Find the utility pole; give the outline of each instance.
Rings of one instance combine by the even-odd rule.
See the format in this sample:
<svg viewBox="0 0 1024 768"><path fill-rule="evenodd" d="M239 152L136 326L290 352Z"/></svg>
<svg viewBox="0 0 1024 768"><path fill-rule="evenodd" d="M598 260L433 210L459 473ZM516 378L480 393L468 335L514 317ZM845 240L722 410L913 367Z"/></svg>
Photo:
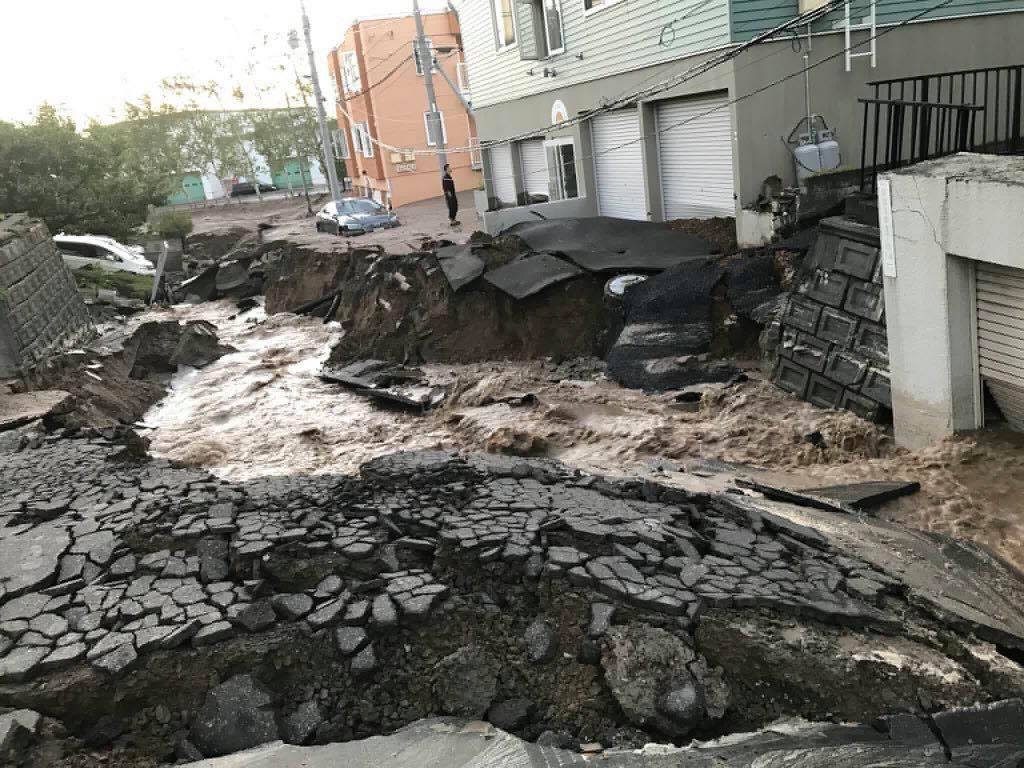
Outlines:
<svg viewBox="0 0 1024 768"><path fill-rule="evenodd" d="M426 39L422 19L419 8L418 0L413 0L413 7L417 33L417 44L418 56L423 74L428 106L428 132L435 139L438 152L439 167L442 173L447 162L441 117L438 111L432 75L433 65L433 57Z"/></svg>
<svg viewBox="0 0 1024 768"><path fill-rule="evenodd" d="M311 80L313 86L325 162L327 166L326 171L332 200L340 199L341 193L337 177L335 159L331 134L328 129L326 116L323 104L323 100L316 69L315 56L311 40L310 22L306 9L304 0L299 0L302 12L304 35L309 59Z"/></svg>

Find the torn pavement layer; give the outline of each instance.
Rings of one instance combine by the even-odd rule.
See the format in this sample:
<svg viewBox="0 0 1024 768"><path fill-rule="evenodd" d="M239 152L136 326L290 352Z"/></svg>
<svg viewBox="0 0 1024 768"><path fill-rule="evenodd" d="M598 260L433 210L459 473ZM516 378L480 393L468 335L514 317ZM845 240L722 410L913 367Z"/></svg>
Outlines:
<svg viewBox="0 0 1024 768"><path fill-rule="evenodd" d="M387 733L420 718L452 711L470 694L475 712L526 698L533 706L515 706L517 733L528 738L567 728L573 740L638 744L682 728L699 737L757 728L788 714L866 722L877 716L914 708L922 696L947 707L1014 695L1024 688L1024 669L994 648L1024 648L1024 617L1018 576L994 559L905 532L860 519L852 540L842 526L850 519L812 510L781 509L731 495L694 495L655 483L584 476L552 461L432 452L392 454L364 465L360 476L277 477L233 484L162 462L110 463L119 446L102 439L46 439L38 448L4 455L2 521L29 520L31 511L48 504L48 522L0 526L0 539L16 548L46 525L65 537L13 593L6 578L0 588L0 704L46 711L79 735L106 721L107 743L127 730L133 749L161 759L191 726L217 684L243 672L269 697L259 717L316 722L298 730L319 743ZM687 669L652 697L640 697L655 657ZM465 682L453 691L436 672L447 658ZM615 608L611 621L594 620L608 604ZM70 489L55 501L53 488Z"/></svg>

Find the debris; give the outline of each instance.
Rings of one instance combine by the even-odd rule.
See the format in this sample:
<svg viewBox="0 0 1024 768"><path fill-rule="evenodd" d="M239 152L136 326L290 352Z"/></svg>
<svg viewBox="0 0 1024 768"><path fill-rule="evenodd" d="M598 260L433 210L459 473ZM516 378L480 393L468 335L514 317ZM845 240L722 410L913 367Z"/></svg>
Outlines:
<svg viewBox="0 0 1024 768"><path fill-rule="evenodd" d="M485 267L484 261L474 255L470 246L451 246L438 249L436 256L452 291L458 291L475 280L484 273Z"/></svg>
<svg viewBox="0 0 1024 768"><path fill-rule="evenodd" d="M237 351L234 347L220 344L216 327L211 323L203 321L190 321L183 327L178 344L170 359L171 364L177 365L185 365L197 368L202 368L227 354Z"/></svg>
<svg viewBox="0 0 1024 768"><path fill-rule="evenodd" d="M843 506L862 511L871 510L899 497L912 495L921 490L920 482L886 481L866 482L801 489L800 493L831 499Z"/></svg>
<svg viewBox="0 0 1024 768"><path fill-rule="evenodd" d="M68 412L72 406L72 396L68 392L57 390L52 391L35 391L16 394L0 394L0 431L11 430L49 416Z"/></svg>
<svg viewBox="0 0 1024 768"><path fill-rule="evenodd" d="M548 253L537 253L486 273L484 280L515 299L522 300L552 285L580 275L582 271L573 265Z"/></svg>
<svg viewBox="0 0 1024 768"><path fill-rule="evenodd" d="M810 491L796 491L766 484L758 481L743 479L736 479L735 484L740 487L755 491L769 499L827 511L845 514L855 514L856 510L847 506L841 501L817 495Z"/></svg>
<svg viewBox="0 0 1024 768"><path fill-rule="evenodd" d="M204 755L212 757L233 753L273 741L279 737L269 695L258 687L249 674L240 674L213 688L208 694L205 702L196 714L191 726L191 739Z"/></svg>
<svg viewBox="0 0 1024 768"><path fill-rule="evenodd" d="M350 363L341 367L326 366L321 370L320 378L325 381L340 384L351 389L357 394L385 405L390 405L409 410L422 412L440 406L448 396L445 387L431 386L422 370L379 360L364 360Z"/></svg>

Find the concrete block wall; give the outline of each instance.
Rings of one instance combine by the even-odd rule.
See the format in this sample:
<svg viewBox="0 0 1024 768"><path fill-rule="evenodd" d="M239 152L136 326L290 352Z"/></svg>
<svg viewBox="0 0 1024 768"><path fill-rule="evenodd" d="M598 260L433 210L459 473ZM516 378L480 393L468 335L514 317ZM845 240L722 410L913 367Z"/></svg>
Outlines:
<svg viewBox="0 0 1024 768"><path fill-rule="evenodd" d="M877 419L891 408L888 349L886 335L878 229L836 216L821 222L818 239L807 257L795 290L783 301L776 329L776 359L772 379L778 386L819 407L847 409L867 419Z"/></svg>
<svg viewBox="0 0 1024 768"><path fill-rule="evenodd" d="M11 377L52 355L81 343L94 333L90 317L72 275L57 252L45 223L22 214L0 215L0 376Z"/></svg>

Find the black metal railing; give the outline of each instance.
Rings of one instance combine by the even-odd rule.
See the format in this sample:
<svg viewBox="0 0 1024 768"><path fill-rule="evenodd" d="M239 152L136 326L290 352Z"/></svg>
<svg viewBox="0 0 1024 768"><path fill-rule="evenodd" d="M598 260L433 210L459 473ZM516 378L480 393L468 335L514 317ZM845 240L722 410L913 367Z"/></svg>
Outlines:
<svg viewBox="0 0 1024 768"><path fill-rule="evenodd" d="M999 154L1024 154L1024 64L998 67L957 71L868 82L874 98L861 100L864 105L861 187L873 190L877 171L957 151L978 151Z"/></svg>
<svg viewBox="0 0 1024 768"><path fill-rule="evenodd" d="M956 104L880 99L859 99L864 106L860 184L862 192L874 192L878 173L925 160L975 148L977 115L983 111L983 107L970 104Z"/></svg>

